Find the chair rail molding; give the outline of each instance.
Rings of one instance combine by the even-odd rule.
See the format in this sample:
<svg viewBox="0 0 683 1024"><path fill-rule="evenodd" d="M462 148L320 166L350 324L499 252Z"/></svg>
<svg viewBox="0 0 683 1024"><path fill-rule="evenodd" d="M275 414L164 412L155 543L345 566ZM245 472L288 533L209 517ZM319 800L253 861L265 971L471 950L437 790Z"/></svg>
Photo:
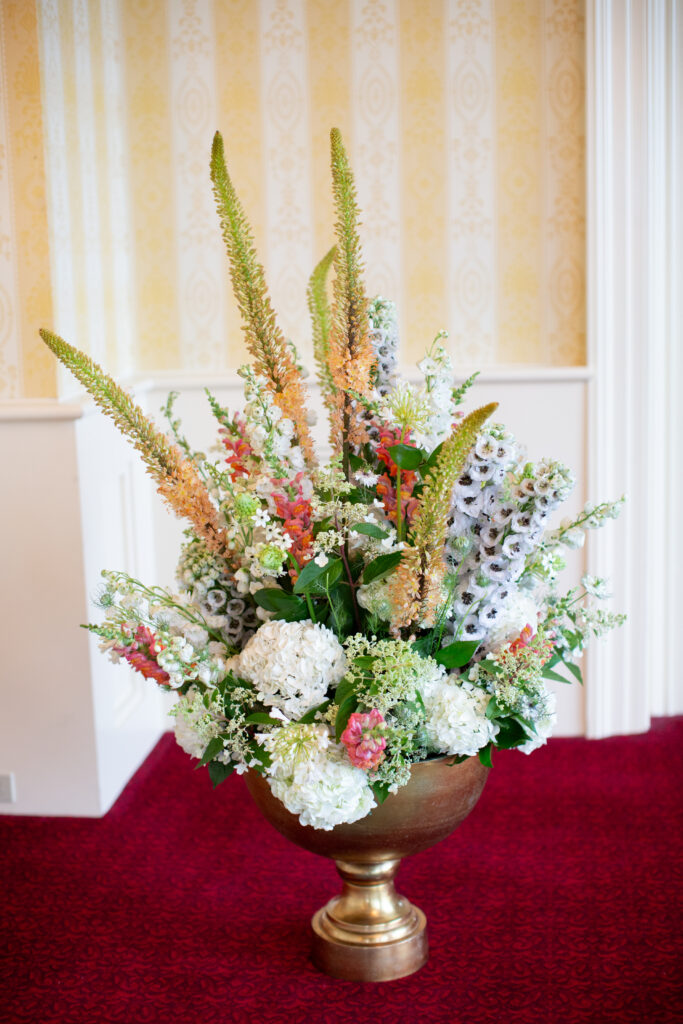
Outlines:
<svg viewBox="0 0 683 1024"><path fill-rule="evenodd" d="M595 644L588 657L587 734L594 737L647 730L651 716L683 712L682 678L674 659L673 645L677 625L674 587L683 570L683 547L673 519L683 497L679 474L683 432L678 398L682 389L680 284L681 276L681 115L683 20L676 0L587 0L587 294L589 361L595 372L589 383L588 479L590 496L628 497L620 522L591 536L587 555L591 573L613 578L614 607L629 614L626 627L606 644Z"/></svg>

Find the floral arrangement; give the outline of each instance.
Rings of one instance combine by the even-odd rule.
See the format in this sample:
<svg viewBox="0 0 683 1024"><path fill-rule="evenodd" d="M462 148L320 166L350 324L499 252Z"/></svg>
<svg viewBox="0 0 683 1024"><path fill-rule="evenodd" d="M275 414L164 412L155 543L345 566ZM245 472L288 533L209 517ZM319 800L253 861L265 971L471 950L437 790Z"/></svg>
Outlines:
<svg viewBox="0 0 683 1024"><path fill-rule="evenodd" d="M147 585L119 572L104 572L103 623L88 626L114 661L121 660L179 697L172 711L178 743L207 769L214 784L249 769L264 774L274 795L305 824L322 830L361 818L408 781L412 764L436 756L490 760L493 747L531 751L546 741L555 723L555 699L546 682L582 680L577 661L587 642L624 620L595 606L607 583L590 577L562 596L556 587L565 549L582 546L585 531L618 516L622 500L586 506L580 515L551 527L551 517L573 488L572 473L557 461L527 462L513 435L493 419L495 403L465 414L460 407L475 377L454 388L451 362L439 333L419 366L424 381L419 387L396 379L398 326L394 304L364 291L354 182L340 134L330 133L337 243L314 270L308 289L318 381L330 420L331 459L317 462L306 405L304 375L295 349L278 327L246 217L229 177L220 134L213 141L211 176L251 362L240 369L246 399L243 412L228 412L207 392L220 440L214 458L193 451L181 432L171 395L165 408L169 432L161 432L93 360L47 330L41 337L138 449L165 502L188 523L177 572L178 593ZM328 300L327 275L333 267L332 303Z"/></svg>

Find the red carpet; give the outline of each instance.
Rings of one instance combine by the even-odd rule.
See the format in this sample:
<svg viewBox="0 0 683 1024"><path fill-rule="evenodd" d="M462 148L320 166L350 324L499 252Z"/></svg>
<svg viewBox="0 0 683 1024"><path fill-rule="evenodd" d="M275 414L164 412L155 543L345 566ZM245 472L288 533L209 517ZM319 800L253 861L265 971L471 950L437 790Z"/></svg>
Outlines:
<svg viewBox="0 0 683 1024"><path fill-rule="evenodd" d="M0 818L2 926L0 930L0 1020L7 1022L123 1024L268 1024L305 1021L314 1024L572 1024L582 1022L655 1024L683 1020L680 952L682 720L660 720L648 735L599 741L557 740L529 757L513 752L499 754L478 808L448 841L405 862L399 875L399 888L427 912L433 956L425 969L408 979L376 986L335 981L319 974L308 962L308 918L337 888L334 866L290 845L259 818L240 779L232 778L214 794L205 771L195 772L169 736L163 739L108 815L102 820Z"/></svg>

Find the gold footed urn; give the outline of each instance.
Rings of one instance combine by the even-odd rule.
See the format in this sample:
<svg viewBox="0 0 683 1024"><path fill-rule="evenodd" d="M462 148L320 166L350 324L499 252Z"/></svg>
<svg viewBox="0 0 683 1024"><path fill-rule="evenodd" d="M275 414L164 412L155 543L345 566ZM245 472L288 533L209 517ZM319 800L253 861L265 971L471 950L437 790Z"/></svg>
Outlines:
<svg viewBox="0 0 683 1024"><path fill-rule="evenodd" d="M410 781L363 819L325 831L302 825L272 793L265 778L252 771L245 776L248 789L266 819L290 841L312 852L332 858L343 881L343 891L312 917L313 940L312 959L318 968L331 976L354 981L381 982L408 976L421 968L429 959L425 914L394 890L394 879L402 857L427 849L449 835L470 814L482 791L489 771L475 756L455 765L452 757L442 757L412 765Z"/></svg>

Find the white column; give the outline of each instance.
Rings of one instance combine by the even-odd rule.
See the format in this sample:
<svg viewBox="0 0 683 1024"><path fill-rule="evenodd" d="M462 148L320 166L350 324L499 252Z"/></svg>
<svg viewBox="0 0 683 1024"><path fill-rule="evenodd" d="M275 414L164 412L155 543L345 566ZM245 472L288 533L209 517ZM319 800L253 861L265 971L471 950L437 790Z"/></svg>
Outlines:
<svg viewBox="0 0 683 1024"><path fill-rule="evenodd" d="M621 520L590 537L589 571L613 578L614 607L628 612L628 625L603 644L594 644L589 659L587 703L588 734L594 736L647 730L651 714L673 714L683 710L682 679L673 648L678 628L675 586L683 568L678 509L683 496L680 481L681 418L678 403L682 392L680 306L680 197L676 194L682 171L680 155L681 19L674 0L589 0L587 7L587 193L588 260L587 267L589 357L594 370L589 407L589 493L596 498L613 498L625 491L628 501Z"/></svg>

